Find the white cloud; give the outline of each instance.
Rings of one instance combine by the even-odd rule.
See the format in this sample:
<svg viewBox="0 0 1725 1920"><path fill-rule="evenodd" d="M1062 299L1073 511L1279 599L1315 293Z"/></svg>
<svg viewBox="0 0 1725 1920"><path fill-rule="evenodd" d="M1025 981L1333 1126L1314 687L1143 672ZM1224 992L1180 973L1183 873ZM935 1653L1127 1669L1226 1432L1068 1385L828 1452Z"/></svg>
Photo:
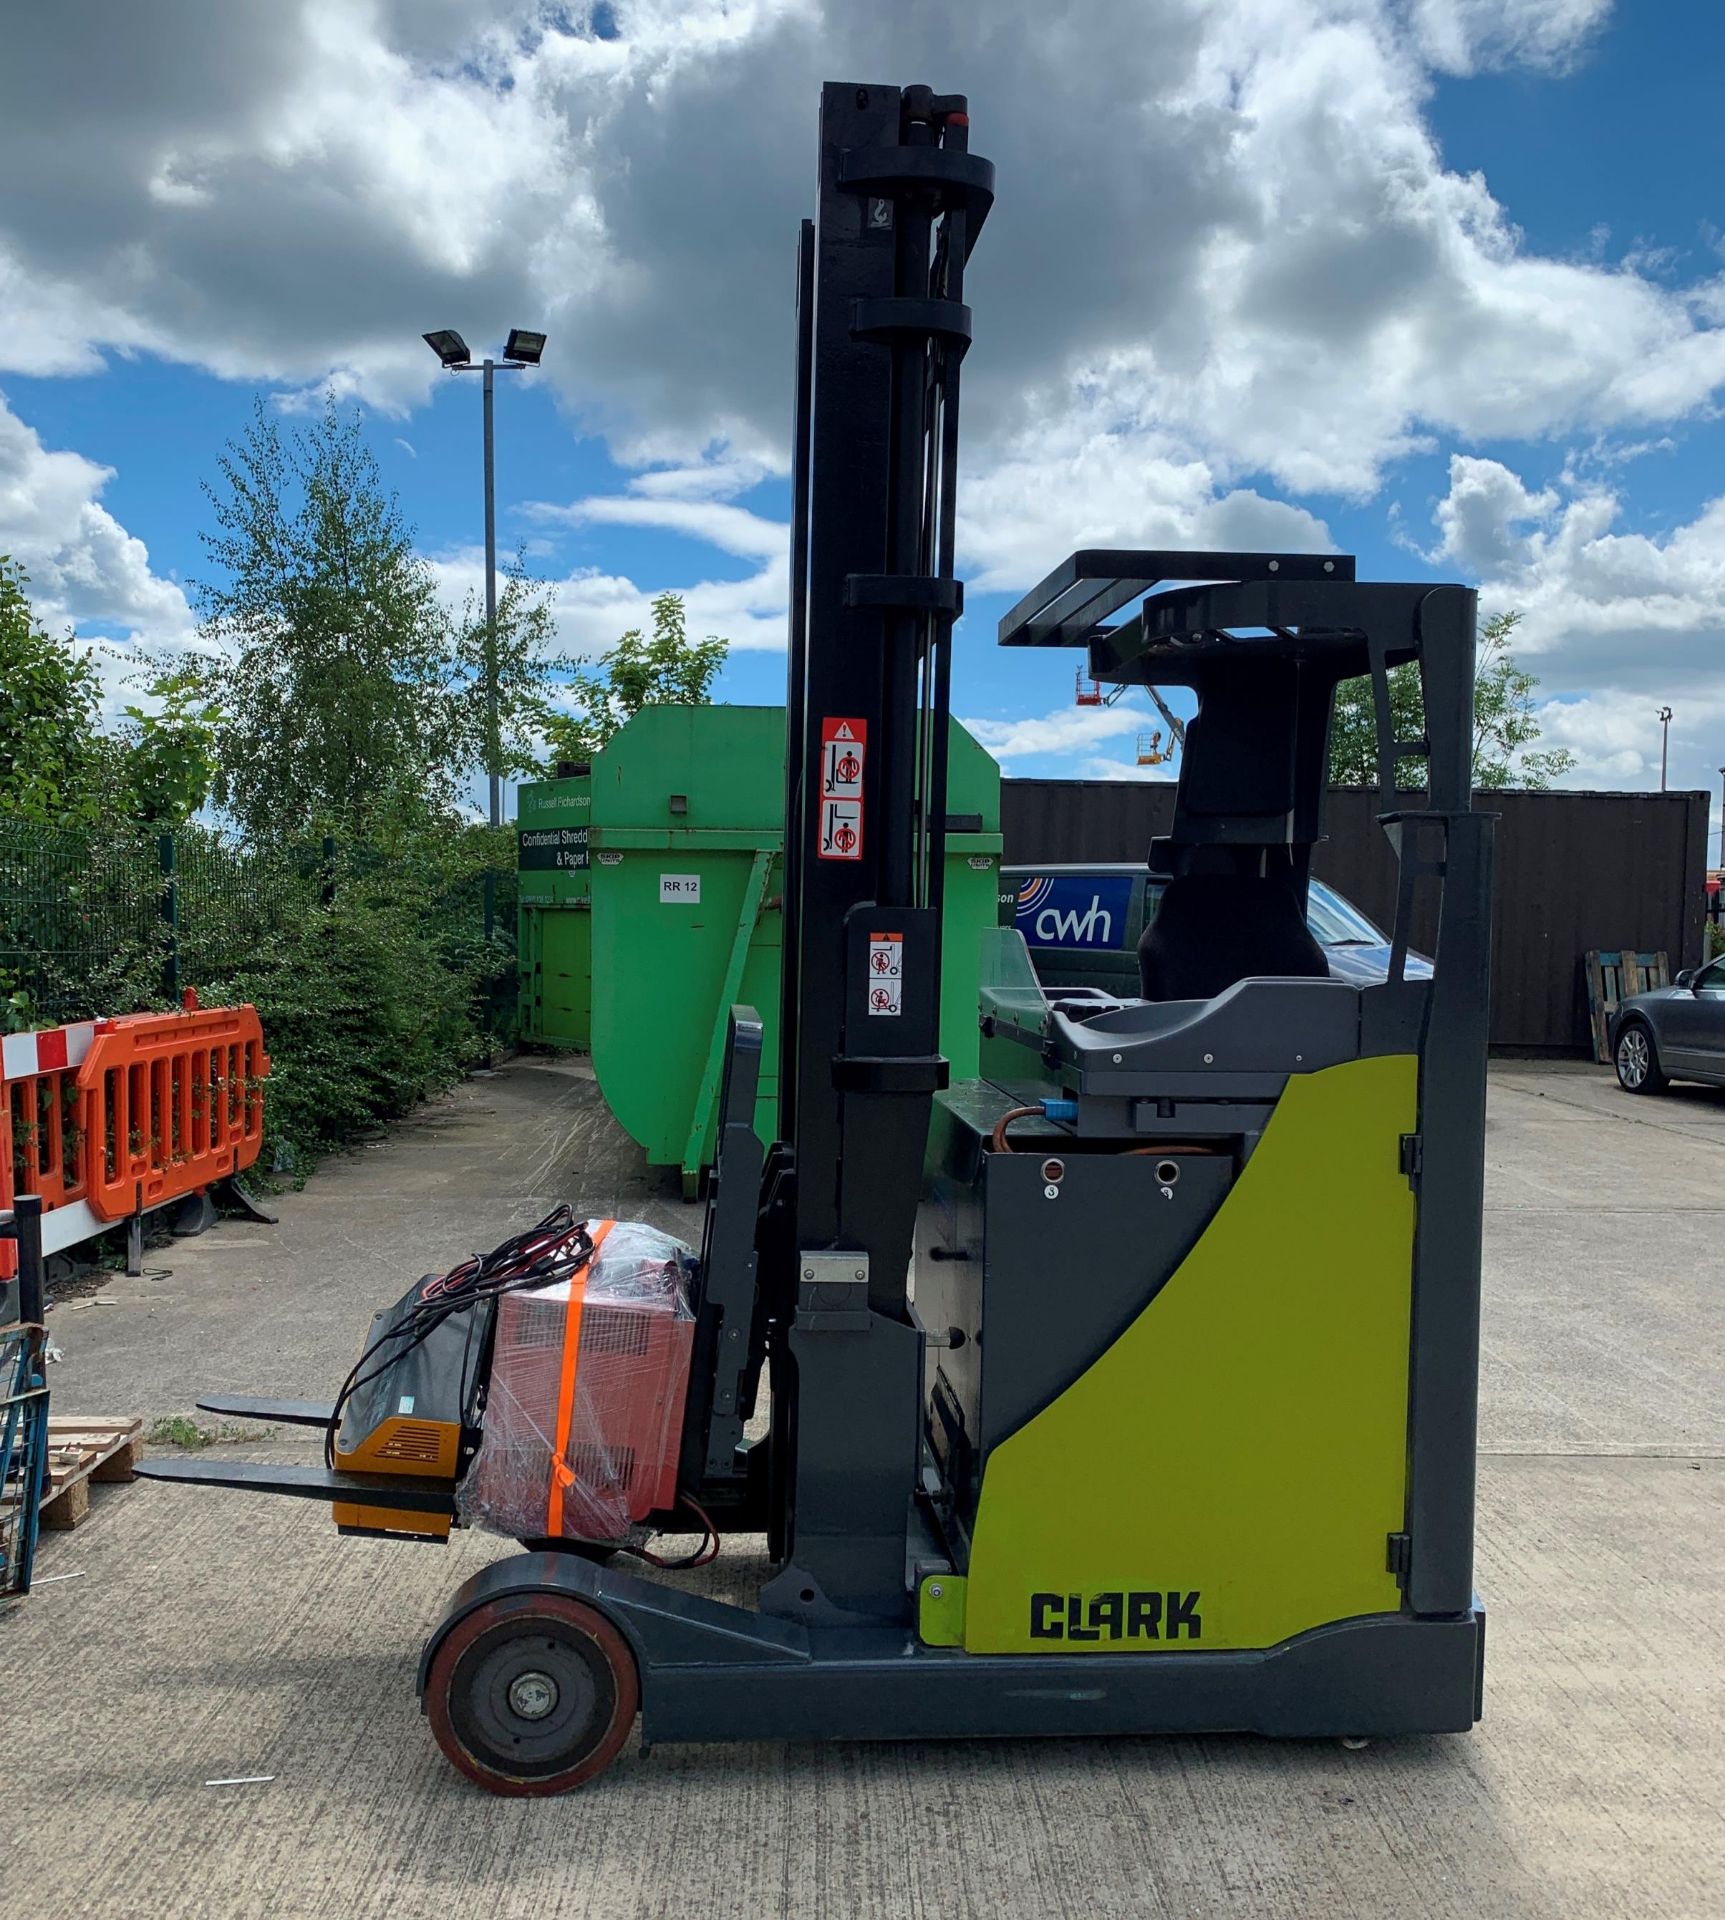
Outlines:
<svg viewBox="0 0 1725 1920"><path fill-rule="evenodd" d="M23 563L30 576L30 594L37 617L51 629L74 625L81 637L125 635L152 644L177 643L192 638L194 619L181 586L152 572L146 545L126 531L99 499L114 472L75 452L45 448L37 432L18 418L0 395L0 551Z"/></svg>
<svg viewBox="0 0 1725 1920"><path fill-rule="evenodd" d="M1160 717L1143 707L1122 702L1111 706L1058 708L1040 717L967 717L961 722L1001 765L1003 773L1019 772L1024 759L1054 760L1031 771L1045 777L1135 780L1171 780L1177 764L1138 765L1136 756L1138 743L1155 735L1158 745L1166 742L1166 728ZM1127 759L1099 750L1112 741L1126 742Z"/></svg>
<svg viewBox="0 0 1725 1920"><path fill-rule="evenodd" d="M736 505L710 499L627 496L590 496L565 507L530 502L523 510L527 517L543 522L562 521L571 524L604 524L659 529L703 542L746 559L777 559L788 552L788 528Z"/></svg>
<svg viewBox="0 0 1725 1920"><path fill-rule="evenodd" d="M632 494L659 499L728 499L747 492L763 481L787 470L779 452L740 423L732 423L691 461L682 457L687 450L677 445L656 446L652 437L631 439L615 448L623 464L647 469L634 474L629 483Z"/></svg>
<svg viewBox="0 0 1725 1920"><path fill-rule="evenodd" d="M1530 532L1555 514L1560 496L1550 488L1530 494L1517 475L1497 462L1458 456L1451 461L1450 488L1434 514L1442 537L1433 559L1453 558L1460 561L1470 575L1492 579L1526 568L1530 555Z"/></svg>
<svg viewBox="0 0 1725 1920"><path fill-rule="evenodd" d="M1216 469L1166 434L1129 430L1096 401L1018 433L960 487L959 550L971 592L1014 590L1030 585L1054 560L1083 545L1206 547L1308 551L1335 545L1324 523L1307 511L1247 490L1220 492Z"/></svg>
<svg viewBox="0 0 1725 1920"><path fill-rule="evenodd" d="M1143 711L1121 704L1113 706L1056 709L1040 717L963 717L962 724L1002 765L1003 771L1010 770L1007 763L1030 757L1049 755L1070 756L1091 750L1109 739L1133 736L1151 726Z"/></svg>
<svg viewBox="0 0 1725 1920"><path fill-rule="evenodd" d="M1658 784L1660 732L1655 704L1642 697L1615 690L1572 700L1553 700L1541 704L1538 716L1542 727L1541 746L1566 748L1576 756L1576 767L1562 784L1584 787L1631 788ZM1678 731L1677 742L1680 760L1687 760L1693 723L1702 716L1691 701L1684 703L1689 723ZM1706 703L1706 712L1716 718L1723 706L1717 699ZM1680 774L1678 785L1690 785L1691 779Z"/></svg>
<svg viewBox="0 0 1725 1920"><path fill-rule="evenodd" d="M1096 389L1117 414L1172 429L1226 472L1267 471L1288 488L1369 494L1386 464L1436 431L1474 437L1533 437L1667 417L1698 406L1725 376L1725 334L1699 327L1688 300L1633 270L1550 259L1528 249L1481 177L1447 172L1422 117L1427 78L1378 10L1366 5L1283 6L1271 0L1230 0L1209 15L1216 23L1191 80L1187 110L1224 114L1228 131L1225 165L1237 203L1188 235L1173 277L1179 303L1165 313L1150 309L1133 337L1093 367Z"/></svg>
<svg viewBox="0 0 1725 1920"><path fill-rule="evenodd" d="M1487 607L1513 606L1524 611L1516 651L1536 658L1541 674L1559 690L1578 691L1616 684L1656 690L1680 676L1725 674L1725 496L1706 503L1693 519L1661 535L1620 530L1625 505L1603 486L1574 492L1555 487L1532 492L1500 462L1456 454L1450 461L1450 487L1434 513L1441 539L1430 557L1479 579Z"/></svg>
<svg viewBox="0 0 1725 1920"><path fill-rule="evenodd" d="M785 645L789 574L789 527L713 495L742 490L760 479L749 458L728 456L671 471L657 470L634 477L628 494L585 497L569 504L529 503L523 511L539 524L609 525L651 529L681 536L758 564L757 571L740 581L704 579L681 588L690 631L724 635L735 650L782 650ZM557 585L555 604L560 634L571 649L586 654L611 645L622 630L648 625L650 595L627 580L616 583L618 595L595 607L586 574Z"/></svg>
<svg viewBox="0 0 1725 1920"><path fill-rule="evenodd" d="M651 628L651 602L658 589L645 588L626 576L588 567L549 581L556 652L589 662L611 647L626 630ZM785 643L785 570L782 564L741 581L697 580L672 588L683 596L688 630L694 636L722 635L735 651L782 651ZM471 548L436 556L430 561L443 600L454 609L483 594L483 549Z"/></svg>
<svg viewBox="0 0 1725 1920"><path fill-rule="evenodd" d="M1094 756L1084 762L1078 771L1082 778L1094 780L1105 780L1172 785L1178 768L1165 764L1145 765L1104 756Z"/></svg>
<svg viewBox="0 0 1725 1920"><path fill-rule="evenodd" d="M48 9L24 10L8 35L14 108L0 119L0 178L32 183L0 202L0 349L36 371L83 371L106 349L154 351L236 377L414 405L437 375L420 329L457 323L477 347L523 321L548 328L547 376L582 423L602 427L648 499L729 500L783 465L791 339L789 252L796 219L808 210L818 81L834 72L949 73L971 90L977 145L1000 164L1000 200L971 272L978 341L967 364L968 545L991 584L1022 584L1103 518L1138 537L1190 537L1208 514L1310 545L1322 529L1253 485L1365 496L1399 455L1438 434L1499 439L1652 427L1694 412L1725 382L1725 287L1632 262L1552 260L1529 248L1482 178L1447 172L1423 116L1433 71L1578 58L1608 12L1606 0L1074 0L997 0L986 34L954 0L885 0L864 11L821 0L617 0L615 38L596 38L580 9L509 0L475 19L454 4L335 0L220 10L161 0L105 21L106 57L93 74Z"/></svg>
<svg viewBox="0 0 1725 1920"><path fill-rule="evenodd" d="M1466 75L1483 69L1518 65L1563 68L1583 50L1611 13L1613 0L1410 0L1409 14L1417 44L1433 65L1451 74Z"/></svg>
<svg viewBox="0 0 1725 1920"><path fill-rule="evenodd" d="M77 368L99 347L144 348L232 377L350 388L385 406L423 398L437 370L417 334L445 321L444 302L459 298L467 325L503 327L525 316L490 309L575 266L569 249L584 248L587 271L604 266L603 237L576 179L575 131L534 90L505 86L516 59L507 16L434 49L416 34L411 10L320 0L260 9L170 3L149 17L125 8L103 21L103 59L94 63L26 15L8 41L9 109L0 119L0 178L31 182L0 213L0 279L10 308L51 307L57 326L29 331L7 362L36 372Z"/></svg>
<svg viewBox="0 0 1725 1920"><path fill-rule="evenodd" d="M104 365L102 347L127 352L142 349L166 352L169 342L120 308L99 301L88 287L69 284L38 264L29 271L7 250L3 201L0 197L0 370L34 376L88 375L100 372ZM0 142L4 137L4 116L0 114Z"/></svg>
<svg viewBox="0 0 1725 1920"><path fill-rule="evenodd" d="M1611 490L1562 483L1535 491L1498 461L1456 455L1451 458L1449 489L1434 513L1441 538L1431 557L1478 581L1486 610L1519 609L1524 616L1515 638L1516 657L1541 677L1543 744L1568 747L1579 762L1564 784L1610 786L1657 785L1660 746L1659 705L1672 705L1671 783L1712 789L1725 733L1725 496L1706 503L1693 518L1659 535L1623 530L1624 502Z"/></svg>

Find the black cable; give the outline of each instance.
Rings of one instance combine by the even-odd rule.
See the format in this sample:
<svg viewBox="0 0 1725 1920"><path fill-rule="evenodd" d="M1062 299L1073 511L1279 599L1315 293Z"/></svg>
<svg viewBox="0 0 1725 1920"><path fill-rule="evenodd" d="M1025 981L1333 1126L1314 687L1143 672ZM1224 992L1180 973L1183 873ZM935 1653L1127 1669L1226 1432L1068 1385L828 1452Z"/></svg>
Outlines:
<svg viewBox="0 0 1725 1920"><path fill-rule="evenodd" d="M325 1465L334 1468L336 1440L347 1406L358 1391L382 1375L417 1348L453 1313L468 1311L512 1291L540 1288L572 1277L587 1266L595 1249L591 1237L567 1205L561 1205L530 1229L484 1255L475 1255L441 1275L428 1275L404 1304L406 1312L365 1347L337 1393L325 1439Z"/></svg>
<svg viewBox="0 0 1725 1920"><path fill-rule="evenodd" d="M663 1557L647 1549L622 1542L610 1543L616 1551L643 1561L660 1570L679 1571L704 1567L716 1559L721 1545L721 1536L706 1511L687 1494L679 1494L677 1503L689 1507L702 1522L704 1533L702 1543L693 1554L677 1559Z"/></svg>
<svg viewBox="0 0 1725 1920"><path fill-rule="evenodd" d="M407 1303L407 1318L387 1328L361 1355L338 1397L338 1406L415 1346L453 1313L522 1288L541 1287L572 1276L586 1266L594 1247L584 1228L551 1216L548 1221L562 1230L546 1234L547 1222L481 1258L476 1256L444 1275L429 1275L420 1284L419 1294ZM369 1374L361 1374L365 1365L386 1343L411 1335L410 1343Z"/></svg>

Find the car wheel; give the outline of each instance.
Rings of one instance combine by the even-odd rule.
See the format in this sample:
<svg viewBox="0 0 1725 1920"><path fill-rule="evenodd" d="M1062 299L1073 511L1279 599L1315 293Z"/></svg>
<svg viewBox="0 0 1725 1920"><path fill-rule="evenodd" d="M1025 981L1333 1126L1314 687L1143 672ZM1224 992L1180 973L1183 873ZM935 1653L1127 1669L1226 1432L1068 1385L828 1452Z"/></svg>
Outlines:
<svg viewBox="0 0 1725 1920"><path fill-rule="evenodd" d="M1615 1067L1620 1086L1631 1094L1649 1094L1661 1092L1668 1083L1659 1061L1652 1031L1644 1021L1632 1020L1625 1023L1618 1035L1614 1056Z"/></svg>

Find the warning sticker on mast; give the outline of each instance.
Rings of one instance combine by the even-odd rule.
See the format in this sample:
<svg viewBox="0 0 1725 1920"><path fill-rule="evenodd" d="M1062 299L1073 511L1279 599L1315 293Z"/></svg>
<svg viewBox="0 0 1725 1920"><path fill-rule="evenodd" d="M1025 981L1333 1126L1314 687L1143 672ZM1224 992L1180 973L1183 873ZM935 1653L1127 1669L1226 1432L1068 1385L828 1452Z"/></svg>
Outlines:
<svg viewBox="0 0 1725 1920"><path fill-rule="evenodd" d="M817 856L825 860L861 861L863 853L865 768L867 724L863 718L827 716L822 719Z"/></svg>
<svg viewBox="0 0 1725 1920"><path fill-rule="evenodd" d="M903 960L903 935L899 932L871 932L869 939L868 1011L871 1016L897 1017L902 1012Z"/></svg>

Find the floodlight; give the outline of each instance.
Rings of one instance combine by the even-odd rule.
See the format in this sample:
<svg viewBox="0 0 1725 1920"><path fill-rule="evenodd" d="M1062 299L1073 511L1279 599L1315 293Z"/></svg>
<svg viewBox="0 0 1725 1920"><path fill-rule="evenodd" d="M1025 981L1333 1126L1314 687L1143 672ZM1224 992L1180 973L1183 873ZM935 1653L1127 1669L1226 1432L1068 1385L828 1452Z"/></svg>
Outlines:
<svg viewBox="0 0 1725 1920"><path fill-rule="evenodd" d="M504 359L528 365L538 366L546 341L546 336L543 332L516 328L509 331L504 351Z"/></svg>
<svg viewBox="0 0 1725 1920"><path fill-rule="evenodd" d="M445 368L454 368L467 365L471 359L471 354L461 335L452 329L444 329L424 334L423 338L436 354Z"/></svg>

